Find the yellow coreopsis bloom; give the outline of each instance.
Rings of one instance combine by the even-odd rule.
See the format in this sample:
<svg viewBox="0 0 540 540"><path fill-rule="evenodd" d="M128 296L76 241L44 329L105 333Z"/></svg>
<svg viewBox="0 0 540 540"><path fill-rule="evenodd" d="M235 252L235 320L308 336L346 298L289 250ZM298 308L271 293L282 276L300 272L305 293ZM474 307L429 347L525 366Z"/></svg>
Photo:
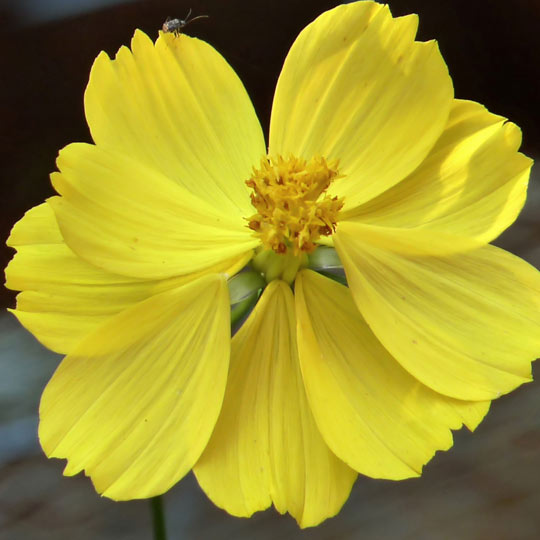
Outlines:
<svg viewBox="0 0 540 540"><path fill-rule="evenodd" d="M492 400L531 379L530 364L540 350L540 279L538 271L511 254L488 244L515 220L524 202L531 160L519 153L520 129L476 103L454 99L451 79L435 42L415 42L417 16L393 18L387 6L367 1L343 5L323 14L301 32L285 60L273 102L268 148L247 93L230 66L209 44L183 35L161 34L155 43L139 30L113 61L102 52L93 65L85 97L86 116L95 144L72 144L61 150L52 182L59 195L31 210L14 227L8 243L18 251L7 270L7 286L20 291L15 316L46 346L66 356L45 389L40 408L40 441L48 456L68 459L65 475L85 471L101 494L119 500L149 497L166 491L192 469L209 499L235 516L248 516L271 505L294 516L301 526L312 526L339 512L358 473L395 480L417 476L436 451L450 448L453 429L478 426ZM259 300L231 341L230 310ZM345 271L341 284L330 272L341 265Z"/></svg>

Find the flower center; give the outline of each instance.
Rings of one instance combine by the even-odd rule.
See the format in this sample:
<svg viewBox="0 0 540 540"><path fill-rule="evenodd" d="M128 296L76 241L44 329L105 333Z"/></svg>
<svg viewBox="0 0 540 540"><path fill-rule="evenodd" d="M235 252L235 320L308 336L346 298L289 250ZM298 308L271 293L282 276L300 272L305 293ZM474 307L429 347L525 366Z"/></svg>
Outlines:
<svg viewBox="0 0 540 540"><path fill-rule="evenodd" d="M324 157L315 157L308 161L292 156L286 159L281 156L273 157L266 156L261 159L260 168L253 168L253 175L245 182L252 190L251 201L257 213L248 218L248 225L262 241L263 246L279 254L291 253L296 256L313 252L316 248L316 242L322 236L328 236L335 232L339 212L343 205L343 199L325 194L332 181L339 177L337 160L327 162Z"/></svg>

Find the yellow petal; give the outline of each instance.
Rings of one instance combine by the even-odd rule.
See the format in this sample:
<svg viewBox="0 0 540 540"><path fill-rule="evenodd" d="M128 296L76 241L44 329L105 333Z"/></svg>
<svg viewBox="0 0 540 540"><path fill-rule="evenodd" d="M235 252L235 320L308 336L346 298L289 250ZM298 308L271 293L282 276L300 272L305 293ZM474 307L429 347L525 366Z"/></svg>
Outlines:
<svg viewBox="0 0 540 540"><path fill-rule="evenodd" d="M350 209L388 189L412 172L423 160L440 135L446 123L453 96L453 88L447 69L435 42L422 43L414 41L418 19L414 15L393 19L387 6L367 1L341 5L323 14L301 32L287 56L276 88L270 126L270 154L291 154L308 158L317 155L340 159L340 172L347 176L336 181L331 188L333 194L345 197L345 210Z"/></svg>
<svg viewBox="0 0 540 540"><path fill-rule="evenodd" d="M17 298L17 309L7 309L17 318L21 325L34 335L38 341L51 350L60 354L67 354L84 338L107 320L107 316L64 313L60 312L46 312L48 298L44 296L34 299L34 303L39 305L43 311L28 311L26 293L21 293Z"/></svg>
<svg viewBox="0 0 540 540"><path fill-rule="evenodd" d="M234 515L249 516L254 512L266 508L273 502L279 513L290 512L302 527L312 526L337 513L347 498L356 474L332 454L320 436L308 406L298 364L293 295L287 284L276 280L269 284L248 320L233 338L229 378L221 414L209 444L194 470L200 485L215 504Z"/></svg>
<svg viewBox="0 0 540 540"><path fill-rule="evenodd" d="M225 388L229 356L229 299L224 276L212 275L155 296L123 312L86 339L62 362L44 391L41 402L39 437L44 450L49 457L67 458L69 462L65 473L71 475L83 470L90 476L98 492L117 500L150 497L165 492L190 470L206 445L219 414Z"/></svg>
<svg viewBox="0 0 540 540"><path fill-rule="evenodd" d="M55 212L61 232L68 246L79 256L88 262L113 273L140 278L157 279L192 273L247 252L258 243L242 218L222 214L161 174L117 153L96 146L84 144L71 144L60 152L57 163L61 172L52 174L53 186L63 197L55 197L49 200Z"/></svg>
<svg viewBox="0 0 540 540"><path fill-rule="evenodd" d="M311 271L301 271L295 281L295 293L298 322L298 342L301 368L310 405L317 423L327 443L335 454L357 471L373 477L397 480L418 475L437 450L447 450L452 444L451 429L458 429L464 422L473 429L487 412L490 402L469 402L455 400L437 393L426 387L404 370L379 342L367 325L355 305L348 288Z"/></svg>
<svg viewBox="0 0 540 540"><path fill-rule="evenodd" d="M233 274L248 262L246 256L206 269L199 273L161 281L140 280L110 273L87 263L75 255L64 243L50 205L46 203L30 209L14 227L8 241L8 245L16 247L17 253L6 269L6 286L11 289L23 291L17 297L17 309L12 311L24 327L34 334L39 341L56 352L67 354L86 336L103 324L112 316L145 298L195 279L202 274L215 272Z"/></svg>
<svg viewBox="0 0 540 540"><path fill-rule="evenodd" d="M378 339L406 370L435 391L460 399L471 400L489 400L508 392L531 379L531 362L540 354L540 273L522 260L502 250L489 245L471 252L443 257L407 255L380 249L359 240L341 227L333 238L356 304Z"/></svg>
<svg viewBox="0 0 540 540"><path fill-rule="evenodd" d="M352 236L359 242L371 245L380 249L386 249L408 255L425 255L430 256L460 253L476 249L484 245L481 241L473 237L459 236L429 229L417 228L398 228L367 224L354 220L347 220L339 222L338 229L343 235Z"/></svg>
<svg viewBox="0 0 540 540"><path fill-rule="evenodd" d="M455 100L445 130L423 163L403 181L381 195L342 217L348 219L353 218L364 223L393 227L420 227L450 234L474 237L484 243L493 240L515 220L525 202L528 180L532 160L517 152L521 142L521 134L519 128L501 117L491 114L480 104L468 101Z"/></svg>
<svg viewBox="0 0 540 540"><path fill-rule="evenodd" d="M6 269L6 288L24 291L17 296L17 309L12 311L24 327L34 334L39 341L56 352L67 353L84 337L117 312L149 295L153 284L112 274L90 265L78 258L64 243L51 207L45 203L28 211L14 227L7 243L17 249L17 253Z"/></svg>
<svg viewBox="0 0 540 540"><path fill-rule="evenodd" d="M265 143L261 128L250 100L241 82L227 62L211 46L200 40L183 35L176 37L170 34L161 35L155 45L142 31L136 31L131 44L132 52L123 46L112 61L103 51L94 61L85 95L85 111L93 139L96 143L136 158L142 164L160 173L220 210L242 216L252 213L247 186L243 183L251 175L251 168L265 153Z"/></svg>
<svg viewBox="0 0 540 540"><path fill-rule="evenodd" d="M16 248L26 245L51 244L63 243L63 239L60 232L53 212L48 204L43 203L27 211L23 217L14 225L6 242L8 246Z"/></svg>

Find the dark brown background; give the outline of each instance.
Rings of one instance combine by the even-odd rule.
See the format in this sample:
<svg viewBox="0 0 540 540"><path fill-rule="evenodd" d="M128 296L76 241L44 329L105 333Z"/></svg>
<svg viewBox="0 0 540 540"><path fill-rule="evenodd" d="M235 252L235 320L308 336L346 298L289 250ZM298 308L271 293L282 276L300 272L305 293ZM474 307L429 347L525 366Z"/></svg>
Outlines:
<svg viewBox="0 0 540 540"><path fill-rule="evenodd" d="M82 99L92 61L101 49L112 55L123 44L127 44L137 26L154 38L166 16L183 17L191 6L195 14L208 14L211 18L194 23L186 32L211 42L233 65L249 91L263 125L267 127L274 86L285 54L298 32L319 13L339 3L320 0L255 1L233 0L157 0L126 3L77 16L40 23L16 14L15 4L31 5L31 0L0 2L0 155L2 187L0 233L2 246L12 224L29 208L53 193L48 181L58 149L73 141L91 141L84 119ZM234 519L210 504L190 475L166 496L171 539L365 539L532 540L540 537L540 382L534 382L495 402L489 415L473 436L465 431L457 433L455 448L432 459L422 478L398 483L360 478L340 515L316 529L300 532L291 517L280 517L272 509L249 520ZM62 463L42 457L35 436L37 404L41 390L60 358L39 346L12 318L0 317L0 540L150 539L148 506L144 501L116 504L98 497L85 477L62 478ZM540 85L538 79L540 48L540 3L536 0L394 0L389 3L395 16L415 12L420 15L419 39L437 38L453 77L457 97L476 100L521 126L524 133L523 151L532 157L540 156ZM540 261L540 181L534 170L528 205L517 223L497 243L538 265ZM5 291L1 300L4 306L13 305L13 294ZM13 253L1 247L0 264L4 265ZM57 0L35 0L43 4Z"/></svg>

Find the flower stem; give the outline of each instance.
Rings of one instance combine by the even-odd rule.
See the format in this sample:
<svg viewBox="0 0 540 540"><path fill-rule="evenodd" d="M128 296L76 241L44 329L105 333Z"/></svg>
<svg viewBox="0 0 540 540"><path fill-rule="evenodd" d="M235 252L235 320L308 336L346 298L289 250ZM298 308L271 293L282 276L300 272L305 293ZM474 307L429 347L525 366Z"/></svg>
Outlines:
<svg viewBox="0 0 540 540"><path fill-rule="evenodd" d="M167 540L165 521L165 518L161 496L157 496L150 499L150 502L152 518L154 535L154 540Z"/></svg>

